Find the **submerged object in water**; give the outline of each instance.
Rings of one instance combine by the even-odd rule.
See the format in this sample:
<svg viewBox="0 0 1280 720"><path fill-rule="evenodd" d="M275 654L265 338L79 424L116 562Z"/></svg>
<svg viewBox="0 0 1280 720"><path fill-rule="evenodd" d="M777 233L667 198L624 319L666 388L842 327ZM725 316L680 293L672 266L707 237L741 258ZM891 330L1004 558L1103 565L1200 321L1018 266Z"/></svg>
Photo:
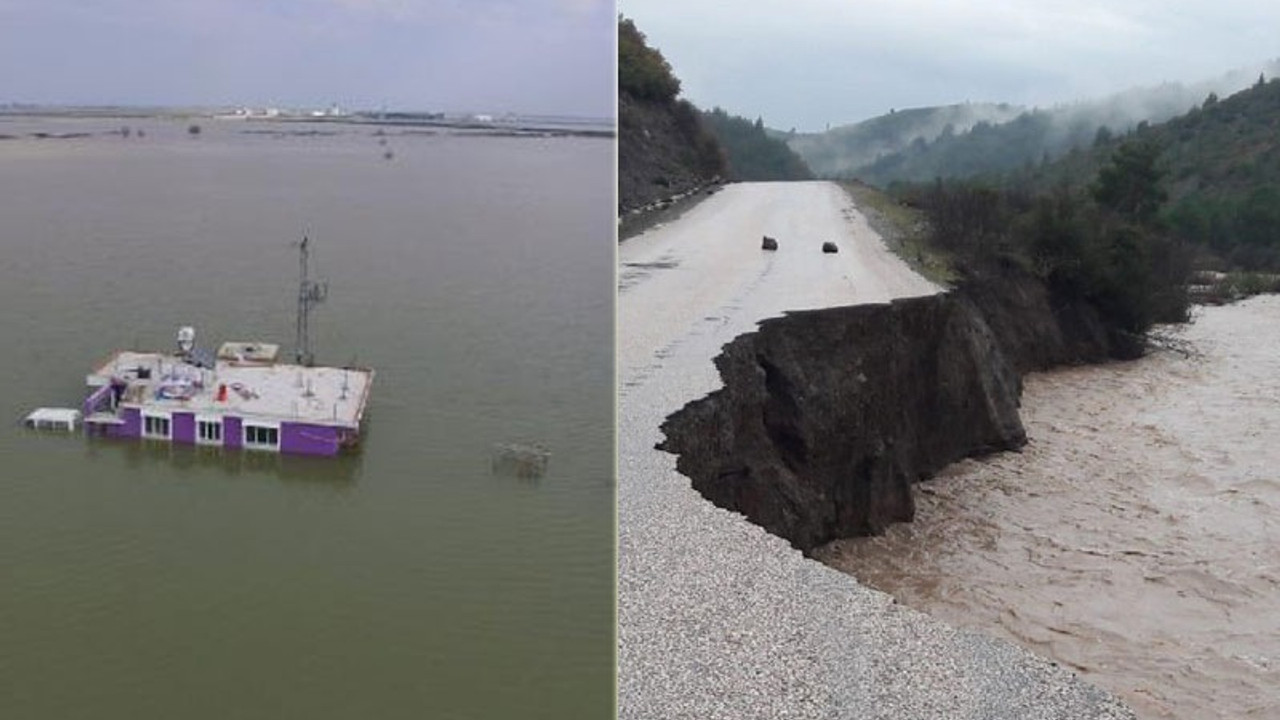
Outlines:
<svg viewBox="0 0 1280 720"><path fill-rule="evenodd" d="M523 479L533 479L542 477L546 473L551 452L546 448L537 444L499 443L494 445L491 466L494 474L502 473L514 475Z"/></svg>

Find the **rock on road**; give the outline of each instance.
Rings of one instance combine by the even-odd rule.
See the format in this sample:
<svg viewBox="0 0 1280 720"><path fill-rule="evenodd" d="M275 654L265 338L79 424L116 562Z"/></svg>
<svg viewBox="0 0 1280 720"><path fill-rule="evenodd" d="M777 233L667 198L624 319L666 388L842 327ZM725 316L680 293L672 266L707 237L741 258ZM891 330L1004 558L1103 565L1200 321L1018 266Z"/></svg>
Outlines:
<svg viewBox="0 0 1280 720"><path fill-rule="evenodd" d="M888 252L842 189L828 182L732 184L673 221L620 244L618 256L618 713L620 718L1018 718L1132 718L1120 702L1055 665L1007 643L940 623L801 555L782 540L702 499L675 469L675 456L654 449L664 417L721 386L712 360L726 341L753 329L759 320L791 310L874 302L938 291ZM776 253L760 249L763 234L779 240ZM825 241L837 242L839 254L821 253Z"/></svg>

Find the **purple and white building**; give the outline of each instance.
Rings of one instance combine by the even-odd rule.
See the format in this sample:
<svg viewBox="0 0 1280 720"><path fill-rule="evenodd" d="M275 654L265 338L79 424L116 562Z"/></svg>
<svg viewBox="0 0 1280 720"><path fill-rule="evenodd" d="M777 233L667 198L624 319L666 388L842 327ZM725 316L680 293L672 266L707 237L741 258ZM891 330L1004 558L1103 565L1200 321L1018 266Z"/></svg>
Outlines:
<svg viewBox="0 0 1280 720"><path fill-rule="evenodd" d="M271 343L227 342L212 357L186 346L173 353L118 351L99 366L86 379L91 390L81 409L86 432L109 437L139 439L215 447L313 455L334 455L357 444L374 375L373 369L321 367L276 362L279 348Z"/></svg>

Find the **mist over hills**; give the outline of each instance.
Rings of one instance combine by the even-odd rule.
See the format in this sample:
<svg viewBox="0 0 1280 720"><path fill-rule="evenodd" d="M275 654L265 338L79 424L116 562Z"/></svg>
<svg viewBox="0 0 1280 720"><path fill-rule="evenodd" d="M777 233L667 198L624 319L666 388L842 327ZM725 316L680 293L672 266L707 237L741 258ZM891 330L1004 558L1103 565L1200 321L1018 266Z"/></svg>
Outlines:
<svg viewBox="0 0 1280 720"><path fill-rule="evenodd" d="M1057 161L1005 175L1003 184L1047 192L1062 186L1085 186L1123 145L1137 142L1156 148L1166 202L1161 213L1165 228L1174 234L1210 252L1231 268L1274 271L1280 269L1280 76L1263 82L1257 78L1251 87L1220 99L1215 94L1189 112L1162 123L1141 125L1129 134L1104 138L1087 149L1075 149Z"/></svg>
<svg viewBox="0 0 1280 720"><path fill-rule="evenodd" d="M775 132L803 159L813 172L822 177L851 177L861 168L881 158L902 151L913 143L927 143L937 139L949 126L953 132L966 132L980 122L999 123L1010 121L1026 111L1024 107L1005 104L981 103L966 103L947 106L905 109L853 124L836 127L821 133L791 133Z"/></svg>
<svg viewBox="0 0 1280 720"><path fill-rule="evenodd" d="M814 134L779 133L819 177L839 178L856 177L880 186L896 181L917 181L998 173L1061 156L1073 148L1087 147L1097 139L1101 127L1106 135L1126 132L1142 122L1159 123L1186 112L1212 94L1229 95L1247 87L1261 75L1268 77L1280 75L1280 58L1253 68L1235 70L1213 79L1189 84L1167 83L1154 87L1138 88L1101 98L1035 110L1006 104L967 104L904 110Z"/></svg>
<svg viewBox="0 0 1280 720"><path fill-rule="evenodd" d="M1280 290L1274 274L1280 272L1280 77L1257 76L1250 87L1220 99L1215 92L1187 112L1160 123L1141 122L1125 133L1100 129L1088 146L1072 148L1059 158L974 177L941 177L915 182L894 182L888 189L904 203L925 209L935 233L953 248L1015 248L1028 264L1087 294L1104 286L1121 308L1143 292L1143 272L1165 273L1163 298L1173 298L1187 284L1180 267L1265 274L1247 281L1248 288Z"/></svg>

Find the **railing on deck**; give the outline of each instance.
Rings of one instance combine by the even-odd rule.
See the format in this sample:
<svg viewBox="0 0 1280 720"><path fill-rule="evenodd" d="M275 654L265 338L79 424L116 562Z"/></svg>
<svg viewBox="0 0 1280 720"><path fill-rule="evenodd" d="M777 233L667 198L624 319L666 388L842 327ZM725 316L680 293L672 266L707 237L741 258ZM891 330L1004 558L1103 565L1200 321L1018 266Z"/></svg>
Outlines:
<svg viewBox="0 0 1280 720"><path fill-rule="evenodd" d="M82 416L87 417L99 412L109 412L111 409L110 404L112 389L111 385L107 384L97 389L88 396L85 400L82 407Z"/></svg>

